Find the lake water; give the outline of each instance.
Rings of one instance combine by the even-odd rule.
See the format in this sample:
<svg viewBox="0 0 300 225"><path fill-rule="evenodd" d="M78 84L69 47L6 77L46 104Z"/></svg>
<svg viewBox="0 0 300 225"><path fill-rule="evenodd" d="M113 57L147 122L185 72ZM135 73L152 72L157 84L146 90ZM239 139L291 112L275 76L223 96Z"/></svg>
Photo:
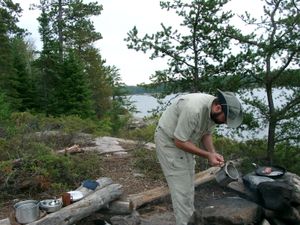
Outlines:
<svg viewBox="0 0 300 225"><path fill-rule="evenodd" d="M131 100L136 107L139 112L135 113L134 116L139 117L149 116L152 113L148 112L159 106L157 99L152 96L148 94L143 94L145 95L131 95ZM280 89L275 89L273 93L274 97L275 106L281 107L286 101L282 95L283 93L285 94L289 93L289 91L284 89L278 90ZM267 104L266 95L265 91L261 89L255 89L254 92L254 96L255 96L260 100L261 100L266 104ZM165 97L164 102L166 102L173 99L173 98L177 96L174 93L173 95L169 95ZM245 104L242 104L244 109L245 108ZM244 95L249 97L250 95L249 93L248 95ZM240 99L239 95L237 97Z"/></svg>
<svg viewBox="0 0 300 225"><path fill-rule="evenodd" d="M143 95L132 95L130 96L131 100L135 106L137 108L138 112L134 114L135 117L142 118L146 116L150 116L152 114L149 112L159 106L157 99L150 95L146 94ZM174 95L168 95L164 100L164 102L166 102L176 96Z"/></svg>
<svg viewBox="0 0 300 225"><path fill-rule="evenodd" d="M131 95L131 100L135 106L137 108L138 112L134 114L135 117L142 118L146 116L150 116L152 112L149 112L159 106L157 99L150 95L145 94L143 95ZM253 134L246 131L241 132L244 139L261 138L267 138L267 131L268 127L265 125L263 129L257 129ZM273 91L275 102L275 106L280 107L286 102L282 95L283 93L287 94L289 91L282 89L283 90L275 89L274 93ZM222 125L218 127L217 132L225 135L230 136L235 139L241 139L236 135L235 129L229 129L226 125ZM265 104L267 103L265 90L258 89L253 91L256 93L254 94L258 99L262 100ZM176 95L168 95L163 101L165 102L172 101ZM244 109L248 107L246 105L242 104ZM255 119L260 120L260 116L256 115L258 117Z"/></svg>

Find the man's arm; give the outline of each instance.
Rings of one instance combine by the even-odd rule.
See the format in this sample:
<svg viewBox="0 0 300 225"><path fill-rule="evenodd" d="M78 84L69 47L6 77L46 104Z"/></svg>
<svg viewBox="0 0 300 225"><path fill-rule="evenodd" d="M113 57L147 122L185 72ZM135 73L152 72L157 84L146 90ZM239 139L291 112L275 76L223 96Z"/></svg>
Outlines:
<svg viewBox="0 0 300 225"><path fill-rule="evenodd" d="M212 135L210 134L206 134L202 137L201 141L204 146L205 149L210 152L215 153L216 153L215 147L214 147L212 139Z"/></svg>
<svg viewBox="0 0 300 225"><path fill-rule="evenodd" d="M212 166L217 166L222 165L224 161L223 156L211 151L207 151L198 147L190 141L182 141L178 139L175 138L174 142L177 148L181 149L182 150L199 156L205 158L207 158ZM208 140L207 140L208 142L210 141ZM206 148L206 145L205 146Z"/></svg>

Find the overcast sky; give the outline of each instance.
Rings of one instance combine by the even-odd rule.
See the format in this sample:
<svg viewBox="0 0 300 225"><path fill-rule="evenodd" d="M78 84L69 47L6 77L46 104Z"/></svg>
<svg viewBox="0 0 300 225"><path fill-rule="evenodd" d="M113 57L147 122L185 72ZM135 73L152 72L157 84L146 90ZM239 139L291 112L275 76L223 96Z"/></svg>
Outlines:
<svg viewBox="0 0 300 225"><path fill-rule="evenodd" d="M106 65L115 66L118 68L123 82L129 85L135 85L143 82L149 83L149 77L156 70L165 68L166 64L165 60L151 60L143 53L128 49L124 40L127 36L129 30L136 26L141 34L149 33L150 34L154 33L160 29L160 23L162 22L166 25L177 25L179 20L176 15L161 9L159 4L160 0L98 0L99 4L103 4L103 12L97 17L93 18L96 31L100 32L103 38L94 44L99 49L102 56L106 61ZM39 11L35 11L29 10L29 5L33 3L39 3L39 0L12 0L16 3L20 3L23 10L22 16L20 20L19 26L26 29L33 34L29 38L34 42L36 47L40 49L41 45L38 29L39 24L36 19L39 15ZM261 13L262 9L260 0L232 0L230 4L230 9L240 14L246 10L253 14ZM91 2L87 0L83 2Z"/></svg>

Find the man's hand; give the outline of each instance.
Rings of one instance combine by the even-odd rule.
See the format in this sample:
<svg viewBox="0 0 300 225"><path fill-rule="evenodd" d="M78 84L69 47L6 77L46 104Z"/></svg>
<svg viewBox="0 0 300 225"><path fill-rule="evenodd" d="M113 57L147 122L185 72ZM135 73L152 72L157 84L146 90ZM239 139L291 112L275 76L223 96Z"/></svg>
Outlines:
<svg viewBox="0 0 300 225"><path fill-rule="evenodd" d="M208 156L208 160L210 165L215 166L222 166L224 164L224 160L223 156L217 153L211 152Z"/></svg>

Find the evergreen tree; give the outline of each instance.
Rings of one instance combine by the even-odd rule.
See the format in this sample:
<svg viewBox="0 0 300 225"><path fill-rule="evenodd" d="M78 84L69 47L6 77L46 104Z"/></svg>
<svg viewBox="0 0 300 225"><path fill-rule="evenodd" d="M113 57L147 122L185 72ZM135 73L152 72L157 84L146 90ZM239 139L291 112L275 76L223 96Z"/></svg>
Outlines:
<svg viewBox="0 0 300 225"><path fill-rule="evenodd" d="M264 15L260 18L253 18L248 12L241 17L245 23L253 27L253 32L247 35L242 34L241 30L235 29L236 30L227 29L227 36L236 39L240 44L242 53L241 57L243 60L237 73L247 82L241 84L241 90L244 101L255 109L254 119L258 122L260 128L268 127L268 142L266 158L271 162L273 162L275 146L278 143L282 142L299 145L300 133L300 98L299 77L300 63L300 6L299 2L292 0L265 0L264 9ZM266 99L261 99L253 95L253 89L258 87L263 88L266 94ZM275 96L273 88L282 89L280 96ZM281 102L279 105L275 105L275 98L279 98ZM246 92L250 93L250 97L247 97Z"/></svg>
<svg viewBox="0 0 300 225"><path fill-rule="evenodd" d="M37 87L39 95L39 100L38 98L39 105L37 111L46 113L47 115L52 114L52 111L55 110L56 100L55 98L56 94L56 88L58 84L59 80L59 74L62 74L61 68L62 60L60 57L56 39L55 38L55 34L52 29L51 25L52 21L51 14L49 13L50 9L50 5L48 1L40 1L40 5L38 6L41 10L41 14L38 20L40 24L39 31L41 35L41 40L43 45L41 53L39 58L35 61L35 65L39 71L37 79Z"/></svg>
<svg viewBox="0 0 300 225"><path fill-rule="evenodd" d="M101 118L105 115L107 111L111 110L112 106L112 101L111 97L113 94L113 90L110 84L110 80L109 79L110 75L108 71L104 61L101 56L95 48L92 47L85 49L84 54L81 55L81 59L84 63L88 78L89 86L92 92L92 97L94 105L93 105L97 118Z"/></svg>
<svg viewBox="0 0 300 225"><path fill-rule="evenodd" d="M6 94L7 98L12 104L13 108L14 106L18 107L20 101L18 98L18 93L15 88L17 76L16 74L16 70L14 67L13 62L12 41L14 37L20 36L23 34L24 30L23 30L17 26L18 19L22 10L18 4L14 4L11 0L2 0L0 3L0 64L0 87L2 91Z"/></svg>
<svg viewBox="0 0 300 225"><path fill-rule="evenodd" d="M36 105L36 97L37 93L36 90L35 81L33 77L31 66L32 60L33 62L32 56L29 51L30 51L28 45L24 42L22 38L14 38L12 41L13 66L15 70L15 79L13 85L14 90L15 89L18 96L17 97L19 104L14 106L18 111L24 111L33 109Z"/></svg>
<svg viewBox="0 0 300 225"><path fill-rule="evenodd" d="M109 115L113 122L112 126L113 130L111 130L115 133L117 133L121 127L123 127L127 121L126 119L126 115L128 115L130 111L131 112L136 111L135 107L132 106L132 103L127 96L128 92L125 86L120 77L119 71L116 67L112 66L114 67L107 67L108 72L109 76L109 80L112 91L112 107L110 111L108 111Z"/></svg>
<svg viewBox="0 0 300 225"><path fill-rule="evenodd" d="M92 3L84 4L82 0L76 0L66 1L60 0L56 1L44 0L37 6L42 12L39 19L41 27L40 28L43 44L43 48L39 62L41 70L41 81L40 86L43 93L43 101L44 109L48 113L55 112L58 103L56 97L60 96L61 90L58 90L59 84L64 77L59 77L66 72L62 64L65 60L69 60L69 55L65 57L66 51L72 50L72 54L80 63L84 67L85 75L85 82L90 89L92 96L91 102L94 102L94 109L99 116L108 103L101 105L101 101L99 101L101 97L106 98L105 102L109 102L110 92L107 93L106 82L106 76L103 74L104 70L104 62L98 52L93 46L93 43L101 37L100 33L96 32L89 16L99 15L103 7L97 3Z"/></svg>
<svg viewBox="0 0 300 225"><path fill-rule="evenodd" d="M60 81L57 88L57 92L55 108L51 114L58 115L64 114L65 115L78 115L84 118L92 116L94 112L92 108L91 95L90 89L88 88L86 76L83 65L76 55L71 49L66 56L63 65L63 72L60 77Z"/></svg>
<svg viewBox="0 0 300 225"><path fill-rule="evenodd" d="M230 75L236 66L239 59L232 56L230 46L230 38L224 36L224 30L233 14L223 11L223 7L229 0L199 0L187 1L175 0L172 2L160 2L161 9L172 10L183 20L180 24L180 30L176 30L161 23L162 30L154 34L147 34L143 37L139 37L138 29L135 27L129 32L127 38L125 39L128 43L128 47L137 51L150 52L150 59L159 58L168 58L168 68L161 71L157 71L151 78L154 86L160 87L164 84L164 91L168 94L174 92L182 92L211 91L216 89L212 85L213 77Z"/></svg>

